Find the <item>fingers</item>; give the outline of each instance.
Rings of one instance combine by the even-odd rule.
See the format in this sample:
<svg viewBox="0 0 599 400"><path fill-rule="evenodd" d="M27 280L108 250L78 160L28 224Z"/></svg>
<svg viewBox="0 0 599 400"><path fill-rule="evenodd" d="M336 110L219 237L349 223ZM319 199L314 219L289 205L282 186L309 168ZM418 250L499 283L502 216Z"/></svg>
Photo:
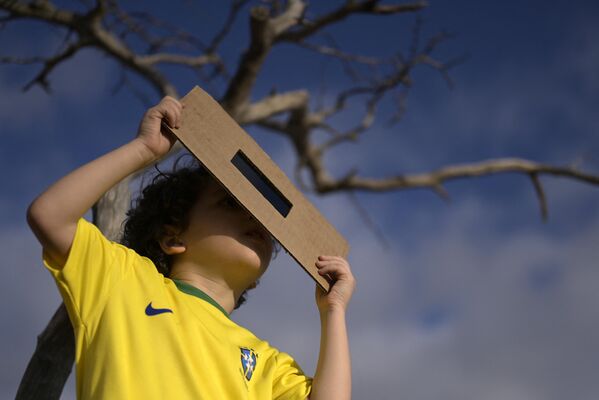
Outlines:
<svg viewBox="0 0 599 400"><path fill-rule="evenodd" d="M329 275L336 280L343 279L344 277L349 279L353 279L349 264L344 258L335 256L319 256L318 260L315 264L318 269L319 274L324 275Z"/></svg>
<svg viewBox="0 0 599 400"><path fill-rule="evenodd" d="M320 275L332 278L331 286L327 294L317 286L316 297L317 305L321 313L331 310L336 309L346 310L356 286L356 281L351 271L350 265L343 257L333 256L319 256L315 264Z"/></svg>
<svg viewBox="0 0 599 400"><path fill-rule="evenodd" d="M159 104L154 107L155 111L160 115L160 118L164 118L170 127L179 128L181 123L181 115L184 105L172 97L170 96L165 96L160 102Z"/></svg>

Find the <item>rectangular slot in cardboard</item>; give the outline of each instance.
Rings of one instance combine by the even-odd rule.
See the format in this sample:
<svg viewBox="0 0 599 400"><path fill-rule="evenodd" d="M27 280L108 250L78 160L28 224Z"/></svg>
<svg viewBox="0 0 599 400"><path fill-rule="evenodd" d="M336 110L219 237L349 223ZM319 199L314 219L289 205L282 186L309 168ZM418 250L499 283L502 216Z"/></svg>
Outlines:
<svg viewBox="0 0 599 400"><path fill-rule="evenodd" d="M240 149L231 160L232 163L242 174L283 217L286 217L291 209L292 205L290 201L281 194L279 190L266 177L249 159Z"/></svg>

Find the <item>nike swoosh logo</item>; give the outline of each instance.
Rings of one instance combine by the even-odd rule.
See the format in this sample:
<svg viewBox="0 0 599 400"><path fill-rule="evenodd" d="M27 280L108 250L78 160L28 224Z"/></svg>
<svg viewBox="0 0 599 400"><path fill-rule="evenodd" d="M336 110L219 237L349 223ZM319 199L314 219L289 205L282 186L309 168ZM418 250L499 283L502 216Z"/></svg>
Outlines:
<svg viewBox="0 0 599 400"><path fill-rule="evenodd" d="M150 302L147 306L145 310L146 315L151 316L152 316L164 313L172 313L174 312L170 309L166 308L156 308L152 307L152 303Z"/></svg>

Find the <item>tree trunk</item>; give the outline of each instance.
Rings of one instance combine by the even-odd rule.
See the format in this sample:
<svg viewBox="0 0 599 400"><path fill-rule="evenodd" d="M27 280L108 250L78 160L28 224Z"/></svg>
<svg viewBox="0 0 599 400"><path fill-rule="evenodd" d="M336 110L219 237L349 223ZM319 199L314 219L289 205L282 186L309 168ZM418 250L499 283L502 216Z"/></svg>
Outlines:
<svg viewBox="0 0 599 400"><path fill-rule="evenodd" d="M26 370L17 392L16 400L35 399L42 400L59 399L67 379L71 371L75 355L74 334L64 303L62 303L53 316L46 328L38 337L36 348Z"/></svg>

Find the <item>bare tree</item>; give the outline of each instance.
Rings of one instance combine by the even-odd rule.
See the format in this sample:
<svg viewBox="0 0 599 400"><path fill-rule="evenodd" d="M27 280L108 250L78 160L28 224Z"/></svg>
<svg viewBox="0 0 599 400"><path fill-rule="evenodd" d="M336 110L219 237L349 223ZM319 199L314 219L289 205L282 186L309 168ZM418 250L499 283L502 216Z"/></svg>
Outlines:
<svg viewBox="0 0 599 400"><path fill-rule="evenodd" d="M510 172L520 173L530 177L538 198L543 219L547 217L546 199L539 177L543 175L561 176L592 184L599 184L599 177L580 171L574 166L561 167L513 158L484 160L476 163L446 166L434 171L379 177L364 177L355 169L336 177L327 170L323 161L329 151L339 145L354 142L366 134L378 115L381 101L395 101L395 112L390 119L397 123L403 116L406 96L412 84L413 71L422 66L432 68L451 85L449 70L461 61L462 57L444 61L437 59L435 53L439 45L452 36L444 31L426 40L422 39L421 23L417 20L407 52L396 49L387 57L381 58L345 52L326 30L360 14L399 19L402 14L416 14L428 5L423 1L384 4L379 0L340 0L327 12L314 15L303 0L265 0L253 2L246 0L230 0L228 14L214 36L206 40L148 13L126 10L115 0L81 0L78 8L85 7L84 13L61 7L48 0L0 0L0 28L26 20L41 21L65 34L63 42L54 55L23 58L0 54L0 62L14 64L40 64L39 73L23 86L26 91L37 84L50 93L50 76L55 68L85 48L99 49L123 68L117 88L127 87L132 90L147 104L149 100L131 84L129 76L134 75L143 80L161 96L178 94L173 84L161 69L166 63L194 70L201 85L209 85L215 78L226 82L220 103L240 125L254 125L289 139L297 157L295 172L297 183L304 189L322 194L361 191L383 192L416 188L430 188L444 198L448 196L443 184L449 180ZM310 52L339 61L353 83L337 93L329 103L311 107L317 94L301 89L283 92L273 91L263 98L251 100L256 80L273 48L282 44L295 45L298 52ZM59 308L46 329L38 338L38 344L18 390L17 399L58 399L73 365L74 353L73 333L64 306ZM130 199L129 177L108 192L94 207L94 221L108 238L116 240ZM249 17L249 43L235 65L226 65L219 53L221 44L244 13ZM363 114L356 126L341 131L333 122L335 117L347 111L351 102L363 104ZM326 132L326 141L315 141L315 132ZM308 184L302 180L302 173L310 177Z"/></svg>

